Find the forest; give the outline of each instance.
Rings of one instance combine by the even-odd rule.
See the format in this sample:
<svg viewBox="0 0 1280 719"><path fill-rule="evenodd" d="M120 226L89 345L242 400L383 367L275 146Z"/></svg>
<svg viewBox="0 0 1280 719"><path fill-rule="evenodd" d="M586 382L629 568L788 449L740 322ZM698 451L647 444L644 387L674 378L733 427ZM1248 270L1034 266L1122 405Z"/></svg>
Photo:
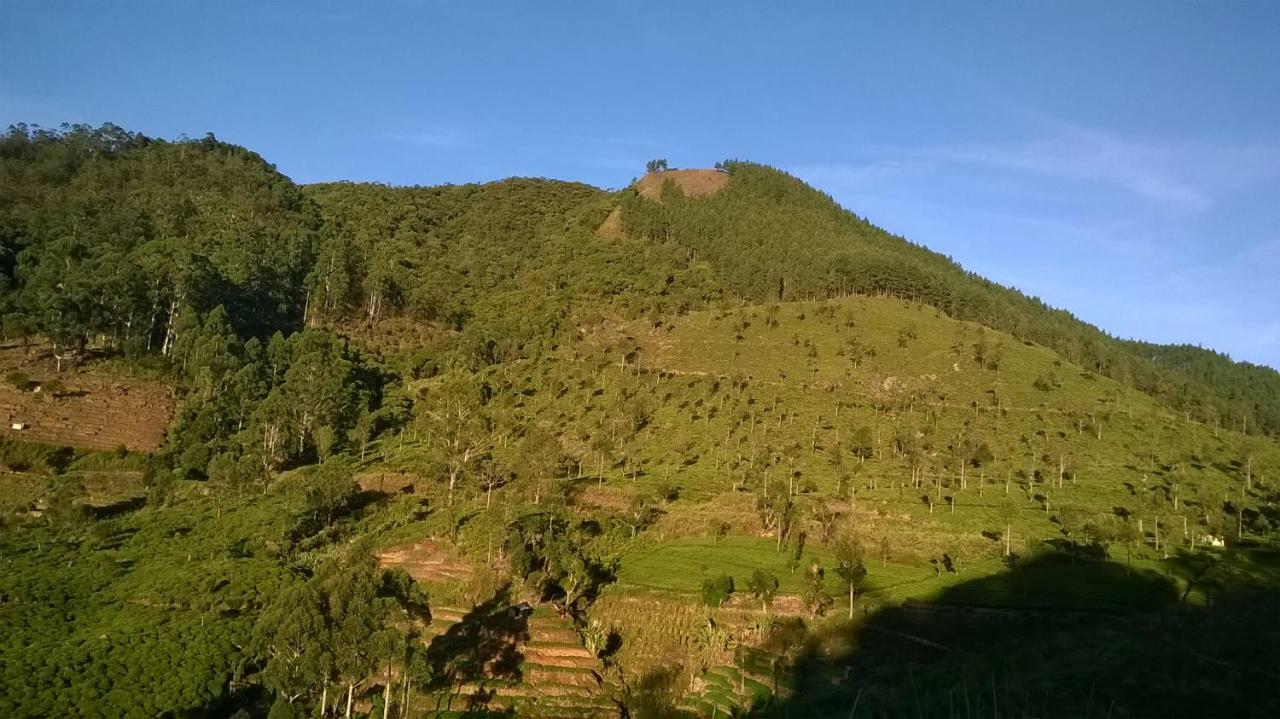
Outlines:
<svg viewBox="0 0 1280 719"><path fill-rule="evenodd" d="M425 188L342 182L299 186L254 152L208 137L165 141L114 127L15 125L0 137L0 304L6 428L0 440L0 561L0 711L7 716L902 716L1067 716L1274 715L1280 599L1280 373L1205 349L1118 338L870 223L794 177L764 165L726 159L698 192L661 160L623 191L537 177ZM83 432L94 393L136 397L159 387L172 399L156 448L105 447ZM30 439L47 416L66 444Z"/></svg>

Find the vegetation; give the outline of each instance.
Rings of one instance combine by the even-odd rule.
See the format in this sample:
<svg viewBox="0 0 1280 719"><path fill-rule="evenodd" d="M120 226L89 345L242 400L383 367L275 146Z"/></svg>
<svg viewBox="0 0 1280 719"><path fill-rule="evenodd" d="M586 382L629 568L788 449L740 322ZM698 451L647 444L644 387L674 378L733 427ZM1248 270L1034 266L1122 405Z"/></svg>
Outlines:
<svg viewBox="0 0 1280 719"><path fill-rule="evenodd" d="M298 188L254 154L210 138L165 143L109 126L48 131L19 125L0 139L0 306L11 351L27 358L0 390L75 414L72 392L51 390L72 364L163 379L179 398L163 448L153 456L0 440L0 559L0 712L8 716L187 716L522 715L757 716L1024 714L1274 714L1275 624L1280 374L1202 350L1123 342L876 228L790 177L766 167L729 160L724 189L687 197L659 159L656 197L533 178L429 189L338 183ZM597 232L616 209L622 233Z"/></svg>

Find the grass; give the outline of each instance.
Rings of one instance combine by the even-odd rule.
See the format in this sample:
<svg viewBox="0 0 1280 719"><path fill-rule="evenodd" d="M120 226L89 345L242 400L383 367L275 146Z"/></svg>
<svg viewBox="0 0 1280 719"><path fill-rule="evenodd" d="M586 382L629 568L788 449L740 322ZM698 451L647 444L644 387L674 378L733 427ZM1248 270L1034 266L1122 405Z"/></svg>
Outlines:
<svg viewBox="0 0 1280 719"><path fill-rule="evenodd" d="M1224 532L1221 510L1241 505L1262 511L1280 467L1280 450L1266 442L1252 460L1253 489L1244 487L1244 440L1234 433L1184 420L1136 391L1066 362L1049 351L900 300L855 297L826 303L795 303L615 324L571 342L550 358L488 369L484 380L495 390L494 416L524 418L554 432L566 461L557 478L544 484L543 498L600 523L599 551L619 559L618 579L591 608L591 617L619 630L625 640L616 660L633 676L673 659L692 668L707 658L693 641L710 612L697 601L703 579L724 572L734 577L739 598L757 567L777 576L786 595L802 592L805 566L813 559L828 570L827 590L837 597L831 614L843 617L843 598L815 514L824 507L838 515L834 528L860 537L869 571L863 603L872 608L916 599L988 606L1122 611L1158 605L1168 585L1181 595L1190 581L1175 558L1203 534ZM1013 553L1030 558L1066 541L1082 541L1082 524L1125 526L1145 530L1132 547L1134 573L1152 580L1138 583L1113 568L1098 572L1072 566L1008 574L1002 558L1008 529ZM532 482L522 481L496 492L491 513L478 486L463 486L453 513L465 518L456 546L479 561L511 516L531 508ZM431 476L431 451L421 442L391 440L370 455L369 471L419 471L437 512L391 527L385 538L446 537L449 532ZM783 481L791 474L806 547L797 570L789 567L795 535L778 552L754 508L765 480ZM673 486L677 498L658 502L658 519L633 539L622 520L633 497L668 495ZM967 434L988 445L994 457L960 477L959 438ZM899 433L914 437L921 447L915 467L921 486L912 486L912 465L894 444ZM524 465L517 433L494 452L517 471ZM859 462L848 450L860 427L872 433L871 455ZM974 343L1003 352L999 371L975 363ZM603 434L617 440L602 467L593 440ZM875 351L856 366L848 358L849 340ZM739 632L747 619L728 610L713 614ZM629 338L638 351L623 368L617 348ZM935 570L944 553L958 565L958 575ZM1112 540L1109 556L1123 563L1126 547ZM1204 601L1202 587L1191 585L1187 601ZM645 407L643 421L633 422L636 407ZM1243 540L1259 535L1246 522ZM1157 522L1163 548L1155 550Z"/></svg>
<svg viewBox="0 0 1280 719"><path fill-rule="evenodd" d="M784 546L783 551L775 551L773 541L763 538L736 536L727 536L718 541L695 539L679 539L653 544L641 544L634 550L623 555L619 581L624 584L651 589L659 589L691 594L698 592L704 579L721 574L733 576L739 594L745 593L747 580L755 569L763 569L778 578L781 592L796 593L801 592L805 566L812 559L830 565L830 554L818 547L806 550L799 569L793 570L788 566L791 556L790 547Z"/></svg>
<svg viewBox="0 0 1280 719"><path fill-rule="evenodd" d="M791 544L785 544L779 552L773 540L757 537L727 536L717 541L694 539L680 539L641 545L623 556L619 581L624 585L689 594L697 594L704 578L726 573L734 578L738 596L745 595L747 580L757 568L778 577L781 593L798 594L803 590L806 567L814 561L829 571L835 565L831 553L816 543L804 549L798 569L789 566L793 556ZM894 563L884 566L872 561L866 588L871 592L886 593L896 588L923 582L934 577L932 569ZM828 588L832 589L837 580L832 575L828 580Z"/></svg>

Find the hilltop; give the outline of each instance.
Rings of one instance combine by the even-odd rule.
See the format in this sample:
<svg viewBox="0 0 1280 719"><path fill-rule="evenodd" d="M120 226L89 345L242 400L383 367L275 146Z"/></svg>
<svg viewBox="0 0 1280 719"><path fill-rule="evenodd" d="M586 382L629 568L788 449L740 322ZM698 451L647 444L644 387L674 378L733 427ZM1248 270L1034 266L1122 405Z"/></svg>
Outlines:
<svg viewBox="0 0 1280 719"><path fill-rule="evenodd" d="M0 296L11 376L0 400L34 419L5 433L0 616L11 629L0 646L0 707L7 715L164 713L292 715L346 702L378 717L388 705L408 715L632 716L847 716L851 700L873 715L942 714L967 690L978 714L1040 713L1045 702L1068 714L1275 713L1275 696L1258 690L1276 670L1274 608L1280 533L1280 374L1205 350L1122 341L876 226L780 170L733 160L713 170L659 170L614 193L577 182L524 178L437 188L338 182L298 187L255 153L212 139L169 143L109 127L51 132L15 127L0 142ZM1231 675L1205 693L1204 675Z"/></svg>
<svg viewBox="0 0 1280 719"><path fill-rule="evenodd" d="M727 172L719 169L673 169L655 172L648 172L631 187L642 198L656 201L661 200L664 185L668 182L672 182L682 195L695 198L708 197L725 189L729 183L729 176Z"/></svg>

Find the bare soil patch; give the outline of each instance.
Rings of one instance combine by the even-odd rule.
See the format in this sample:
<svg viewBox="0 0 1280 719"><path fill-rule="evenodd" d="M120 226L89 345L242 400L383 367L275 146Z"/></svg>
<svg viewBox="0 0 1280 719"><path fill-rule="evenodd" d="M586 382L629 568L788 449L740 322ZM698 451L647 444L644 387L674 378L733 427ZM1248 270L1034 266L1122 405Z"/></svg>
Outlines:
<svg viewBox="0 0 1280 719"><path fill-rule="evenodd" d="M625 234L622 219L621 207L615 207L609 214L597 230L597 235L604 239L615 240L623 238Z"/></svg>
<svg viewBox="0 0 1280 719"><path fill-rule="evenodd" d="M729 182L729 175L721 171L710 169L680 169L647 174L638 181L635 186L640 195L648 199L656 200L660 199L662 187L667 180L672 180L685 195L691 197L707 197L715 194L725 188Z"/></svg>
<svg viewBox="0 0 1280 719"><path fill-rule="evenodd" d="M391 568L402 567L415 580L425 582L462 582L470 579L474 572L473 567L433 542L423 542L384 550L377 555L381 565Z"/></svg>
<svg viewBox="0 0 1280 719"><path fill-rule="evenodd" d="M91 362L59 372L47 347L0 346L0 375L22 374L29 380L27 388L19 388L7 381L0 384L0 432L6 437L26 441L99 450L111 450L121 446L133 451L154 452L160 448L174 413L175 400L172 388L163 383L126 376L103 370L100 363Z"/></svg>
<svg viewBox="0 0 1280 719"><path fill-rule="evenodd" d="M388 471L365 472L354 478L362 491L371 491L383 493L397 493L415 490L417 483L420 479L417 475L405 472Z"/></svg>

